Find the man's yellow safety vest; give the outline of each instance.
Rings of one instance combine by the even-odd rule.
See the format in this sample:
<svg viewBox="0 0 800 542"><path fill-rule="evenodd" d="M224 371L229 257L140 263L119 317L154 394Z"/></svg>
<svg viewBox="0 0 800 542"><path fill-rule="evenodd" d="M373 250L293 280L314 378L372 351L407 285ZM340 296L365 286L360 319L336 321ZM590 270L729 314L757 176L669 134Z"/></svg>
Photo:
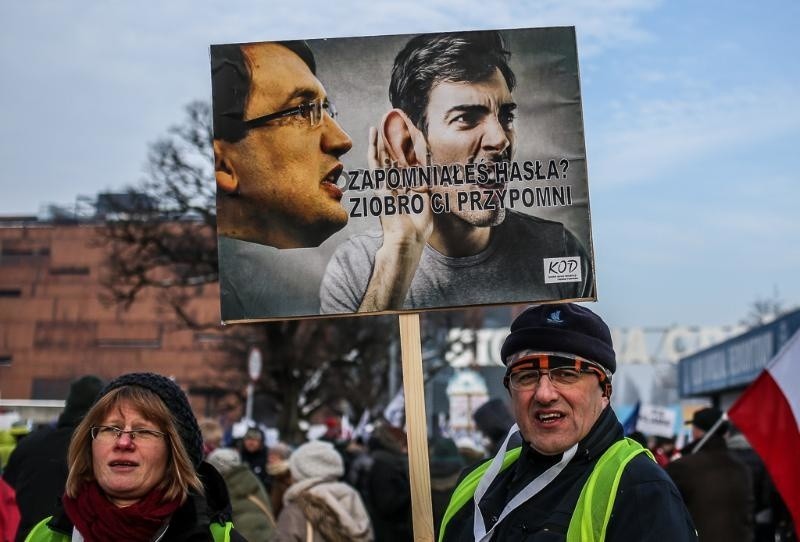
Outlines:
<svg viewBox="0 0 800 542"><path fill-rule="evenodd" d="M567 542L603 542L614 503L619 482L626 465L638 454L645 453L653 460L651 452L632 439L626 438L615 443L605 451L596 464L582 489L570 521L566 538ZM491 459L483 463L467 475L455 489L442 520L438 541L443 542L446 527L450 520L465 504L471 501L480 480L491 463ZM504 456L501 471L505 470L519 458L522 448L518 447L507 452Z"/></svg>

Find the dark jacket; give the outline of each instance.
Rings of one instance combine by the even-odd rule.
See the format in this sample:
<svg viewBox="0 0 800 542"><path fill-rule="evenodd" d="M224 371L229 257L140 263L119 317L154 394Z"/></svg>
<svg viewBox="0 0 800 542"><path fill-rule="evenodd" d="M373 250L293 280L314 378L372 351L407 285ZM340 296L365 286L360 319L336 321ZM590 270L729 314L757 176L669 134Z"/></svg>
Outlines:
<svg viewBox="0 0 800 542"><path fill-rule="evenodd" d="M434 539L438 539L439 528L453 492L459 480L457 472L453 477L434 477L431 474L431 499L434 528Z"/></svg>
<svg viewBox="0 0 800 542"><path fill-rule="evenodd" d="M411 506L410 483L408 468L408 456L404 453L382 449L376 449L371 454L373 461L368 477L368 488L370 499L366 504L371 518L376 541L385 542L409 542L413 540L411 520Z"/></svg>
<svg viewBox="0 0 800 542"><path fill-rule="evenodd" d="M754 536L753 515L753 495L751 475L746 465L729 453L723 436L714 436L709 439L700 450L670 463L666 468L682 495L697 528L700 538L704 542L722 541L727 542L752 541Z"/></svg>
<svg viewBox="0 0 800 542"><path fill-rule="evenodd" d="M576 455L563 471L539 493L524 503L505 518L495 531L492 540L507 542L521 541L550 542L565 540L570 520L582 488L598 459L613 443L623 438L622 428L611 408L606 408L587 436L580 442ZM697 541L692 521L677 490L663 470L645 454L639 454L627 465L620 481L606 536L607 542L652 541L665 542ZM561 459L561 455L545 456L537 453L528 445L523 442L523 451L518 461L501 473L490 487L480 504L487 530L493 526L508 501L536 477ZM470 500L451 520L446 529L445 541L473 541L473 506Z"/></svg>
<svg viewBox="0 0 800 542"><path fill-rule="evenodd" d="M68 473L67 466L67 453L73 431L93 404L98 393L104 385L101 379L93 375L87 375L77 379L71 383L65 406L58 419L55 428L48 426L35 431L20 440L9 460L4 476L7 482L15 489L21 516L21 521L16 540L20 542L24 540L29 530L39 521L54 514L64 489Z"/></svg>
<svg viewBox="0 0 800 542"><path fill-rule="evenodd" d="M267 492L269 492L271 485L271 481L266 469L267 463L268 451L266 447L262 445L260 449L255 452L249 452L242 446L240 450L240 455L243 463L247 465L257 478Z"/></svg>
<svg viewBox="0 0 800 542"><path fill-rule="evenodd" d="M204 485L205 495L191 494L185 502L172 516L169 526L159 542L205 542L213 540L209 528L211 522L224 523L231 521L231 508L225 482L219 473L210 465L203 462L197 470ZM48 524L50 531L68 536L72 535L73 525L66 513L59 507L55 515ZM235 542L247 542L237 531L231 530L230 541Z"/></svg>
<svg viewBox="0 0 800 542"><path fill-rule="evenodd" d="M16 540L22 542L30 529L43 518L54 514L64 490L68 473L66 456L76 420L60 419L57 427L45 427L34 431L19 441L10 458L2 477L15 489L21 519Z"/></svg>

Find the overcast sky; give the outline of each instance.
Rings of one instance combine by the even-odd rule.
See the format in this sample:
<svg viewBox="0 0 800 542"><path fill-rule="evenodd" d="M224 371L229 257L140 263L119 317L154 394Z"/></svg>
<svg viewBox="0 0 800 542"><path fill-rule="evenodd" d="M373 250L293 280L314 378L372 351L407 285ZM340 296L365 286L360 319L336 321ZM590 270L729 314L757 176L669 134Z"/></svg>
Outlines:
<svg viewBox="0 0 800 542"><path fill-rule="evenodd" d="M797 60L800 4L794 0L752 2L643 0L508 2L465 0L229 2L176 1L172 2L33 1L0 3L3 31L0 35L0 156L3 187L0 214L33 214L45 203L70 204L78 197L135 184L143 175L147 145L182 118L182 107L192 99L210 99L208 44L215 43L471 29L575 25L581 69L592 215L600 302L596 307L614 326L688 324L734 324L743 318L754 300L778 294L786 306L800 306L800 226L797 145L800 140L800 64Z"/></svg>

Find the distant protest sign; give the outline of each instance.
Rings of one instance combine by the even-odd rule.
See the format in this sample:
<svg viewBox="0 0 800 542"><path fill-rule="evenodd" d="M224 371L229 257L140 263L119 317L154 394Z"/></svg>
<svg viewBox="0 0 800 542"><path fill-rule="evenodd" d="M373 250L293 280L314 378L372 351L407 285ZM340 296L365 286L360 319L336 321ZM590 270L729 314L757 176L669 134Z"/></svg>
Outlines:
<svg viewBox="0 0 800 542"><path fill-rule="evenodd" d="M575 33L572 27L324 39L211 46L211 58L222 321L233 322L359 313L398 312L480 305L596 299L583 121Z"/></svg>
<svg viewBox="0 0 800 542"><path fill-rule="evenodd" d="M674 437L675 433L676 411L670 408L643 404L640 408L636 425L636 429L649 436L658 436L668 438Z"/></svg>

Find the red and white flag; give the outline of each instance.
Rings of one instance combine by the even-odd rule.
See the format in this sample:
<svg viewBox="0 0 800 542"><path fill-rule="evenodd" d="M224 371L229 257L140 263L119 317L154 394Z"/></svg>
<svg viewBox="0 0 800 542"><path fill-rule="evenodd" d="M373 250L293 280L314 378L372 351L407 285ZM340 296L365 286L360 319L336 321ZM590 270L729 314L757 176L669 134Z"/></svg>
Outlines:
<svg viewBox="0 0 800 542"><path fill-rule="evenodd" d="M800 330L789 340L758 377L743 393L728 411L728 416L743 433L764 462L776 487L790 511L795 525L800 527L800 462L798 454L800 447Z"/></svg>

